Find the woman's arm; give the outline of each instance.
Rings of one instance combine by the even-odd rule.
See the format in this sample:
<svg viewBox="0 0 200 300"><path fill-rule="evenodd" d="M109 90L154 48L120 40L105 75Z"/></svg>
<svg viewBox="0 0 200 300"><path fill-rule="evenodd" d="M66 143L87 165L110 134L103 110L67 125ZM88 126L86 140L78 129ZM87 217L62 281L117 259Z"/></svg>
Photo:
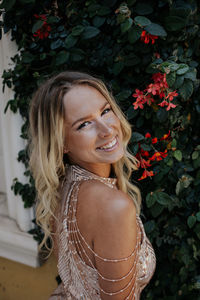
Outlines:
<svg viewBox="0 0 200 300"><path fill-rule="evenodd" d="M95 257L95 263L99 276L99 282L101 293L101 299L105 300L109 299L114 300L134 299L134 292L137 293L136 280L136 268L137 258L140 241L140 232L137 225L136 216L136 212L134 204L131 198L119 190L112 189L100 183L96 183L87 187L87 202L91 204L89 209L92 209L93 221L93 239L94 251L99 255Z"/></svg>

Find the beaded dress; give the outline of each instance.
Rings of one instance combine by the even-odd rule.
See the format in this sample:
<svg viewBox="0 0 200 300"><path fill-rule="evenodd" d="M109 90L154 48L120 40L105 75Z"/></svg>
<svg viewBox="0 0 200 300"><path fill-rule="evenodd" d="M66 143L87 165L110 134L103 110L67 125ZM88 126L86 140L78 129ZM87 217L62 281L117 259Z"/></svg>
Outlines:
<svg viewBox="0 0 200 300"><path fill-rule="evenodd" d="M116 183L118 179L112 178L106 178L98 176L76 165L66 165L66 176L62 186L61 197L62 201L57 215L60 222L56 230L57 232L55 240L55 244L57 249L58 265L58 272L62 281L50 297L49 300L73 300L77 299L92 300L101 300L100 292L105 293L111 300L115 299L115 295L119 295L132 284L133 286L129 294L125 299L139 300L141 292L150 280L155 270L156 260L153 248L146 235L139 215L136 215L138 234L135 248L129 257L125 257L118 259L107 259L100 256L91 248L82 234L78 226L76 216L77 201L80 184L86 180L98 180L105 184L111 188L117 188ZM134 263L129 272L120 278L106 278L95 268L94 264L90 258L89 252L99 259L106 263L118 263L130 259L134 256ZM102 289L99 284L98 280L99 276L103 280L114 282L122 281L132 274L129 282L121 289L111 293Z"/></svg>

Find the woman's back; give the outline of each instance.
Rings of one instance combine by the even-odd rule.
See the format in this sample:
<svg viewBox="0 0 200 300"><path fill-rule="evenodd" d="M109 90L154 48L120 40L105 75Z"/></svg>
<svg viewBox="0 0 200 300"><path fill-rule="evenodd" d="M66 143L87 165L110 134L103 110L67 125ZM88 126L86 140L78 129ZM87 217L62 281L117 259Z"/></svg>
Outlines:
<svg viewBox="0 0 200 300"><path fill-rule="evenodd" d="M72 299L139 299L141 291L149 281L155 269L155 256L152 248L144 232L143 226L138 215L136 215L134 205L131 199L123 193L118 190L116 186L116 179L100 177L78 166L72 165L67 167L66 179L63 185L62 194L62 206L60 206L59 219L62 220L57 228L58 266L59 274L63 282L54 293L50 299L60 299Z"/></svg>

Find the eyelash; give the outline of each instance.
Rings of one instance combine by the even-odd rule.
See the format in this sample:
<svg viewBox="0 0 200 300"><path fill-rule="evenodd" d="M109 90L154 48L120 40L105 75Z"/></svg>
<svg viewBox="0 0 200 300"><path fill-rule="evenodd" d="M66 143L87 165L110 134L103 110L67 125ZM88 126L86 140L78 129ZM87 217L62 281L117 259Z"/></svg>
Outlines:
<svg viewBox="0 0 200 300"><path fill-rule="evenodd" d="M85 124L90 122L88 121L86 121L81 124L80 125L77 129L78 130L79 130L85 127L86 125ZM109 107L107 108L104 110L103 109L102 115L106 112L104 111L109 111L105 113L107 113L111 111L111 107Z"/></svg>

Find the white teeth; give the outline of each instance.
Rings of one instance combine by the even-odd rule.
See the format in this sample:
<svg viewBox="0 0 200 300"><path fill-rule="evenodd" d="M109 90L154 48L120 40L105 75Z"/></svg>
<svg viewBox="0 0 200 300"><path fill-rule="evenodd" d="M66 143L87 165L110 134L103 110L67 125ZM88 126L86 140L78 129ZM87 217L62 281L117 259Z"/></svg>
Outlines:
<svg viewBox="0 0 200 300"><path fill-rule="evenodd" d="M101 149L107 149L113 147L116 143L117 142L116 137L113 141L106 145L102 147L99 148Z"/></svg>

